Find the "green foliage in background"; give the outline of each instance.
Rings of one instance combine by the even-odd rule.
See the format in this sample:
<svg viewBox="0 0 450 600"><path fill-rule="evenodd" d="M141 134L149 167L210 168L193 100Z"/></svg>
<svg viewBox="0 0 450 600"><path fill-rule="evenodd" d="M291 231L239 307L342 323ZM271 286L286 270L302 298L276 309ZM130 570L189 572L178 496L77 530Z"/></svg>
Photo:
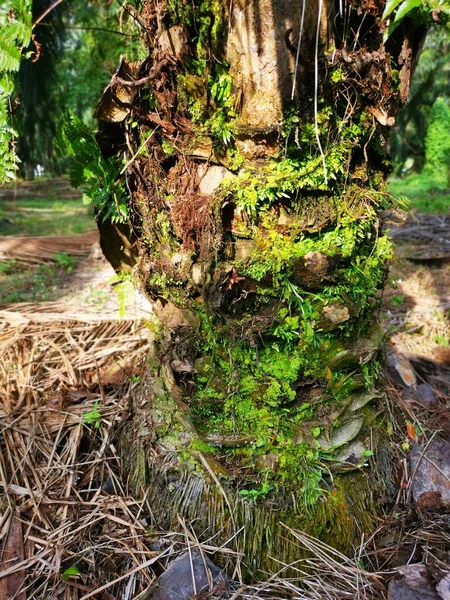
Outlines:
<svg viewBox="0 0 450 600"><path fill-rule="evenodd" d="M387 0L383 15L383 19L389 19L388 23L388 27L385 34L385 39L389 38L395 29L406 16L411 16L412 11L416 12L420 11L420 20L425 20L428 18L430 21L448 17L450 14L450 2L447 0Z"/></svg>
<svg viewBox="0 0 450 600"><path fill-rule="evenodd" d="M425 159L424 174L434 180L436 187L447 188L449 184L450 166L450 108L447 102L442 98L438 98L432 108L430 121L425 141Z"/></svg>
<svg viewBox="0 0 450 600"><path fill-rule="evenodd" d="M425 139L431 114L431 110L436 98L442 97L447 100L450 96L450 62L448 58L450 51L450 36L448 28L440 27L436 24L429 32L412 81L408 103L398 114L396 127L392 129L390 136L390 149L395 175L402 175L411 170L421 172L425 158Z"/></svg>
<svg viewBox="0 0 450 600"><path fill-rule="evenodd" d="M31 0L11 0L3 2L0 14L0 184L13 178L17 167L17 159L14 145L15 131L11 124L10 117L11 100L14 89L14 73L19 70L23 48L27 46L31 37Z"/></svg>
<svg viewBox="0 0 450 600"><path fill-rule="evenodd" d="M450 207L450 189L440 189L436 187L436 183L432 177L428 177L421 173L413 173L402 178L398 178L392 179L389 183L389 188L392 194L397 197L403 197L410 201L409 207L420 212L439 214L448 214Z"/></svg>
<svg viewBox="0 0 450 600"><path fill-rule="evenodd" d="M68 112L72 112L87 124L93 126L93 112L104 88L117 68L121 55L126 54L133 60L145 58L139 54L138 43L141 32L127 10L118 2L106 3L96 0L86 3L78 3L73 0L66 0L53 10L35 27L33 32L42 50L37 62L25 61L21 66L18 79L20 99L17 116L21 124L18 151L23 165L21 175L29 179L33 177L35 166L42 165L47 173L58 175L67 170L67 158L56 151L55 142L63 121ZM33 18L38 17L48 5L48 0L33 0Z"/></svg>

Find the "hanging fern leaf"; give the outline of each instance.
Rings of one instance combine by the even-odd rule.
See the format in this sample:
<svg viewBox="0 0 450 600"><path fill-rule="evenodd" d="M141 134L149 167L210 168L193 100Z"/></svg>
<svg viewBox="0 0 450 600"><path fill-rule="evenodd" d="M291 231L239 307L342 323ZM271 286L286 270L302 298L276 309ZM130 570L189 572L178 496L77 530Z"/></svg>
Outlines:
<svg viewBox="0 0 450 600"><path fill-rule="evenodd" d="M83 191L83 199L85 203L90 203L95 207L99 219L103 221L110 220L114 223L119 222L125 222L127 218L127 198L123 184L120 177L120 163L116 157L105 159L102 155L94 134L82 120L72 114L65 122L62 128L57 145L62 152L68 152L72 157L72 163L69 174L71 183L75 187L81 187Z"/></svg>
<svg viewBox="0 0 450 600"><path fill-rule="evenodd" d="M0 14L0 72L4 75L0 76L0 184L13 178L17 167L17 159L14 149L15 132L10 123L9 106L9 98L14 89L13 80L11 74L19 70L23 47L27 46L31 37L32 20L31 13L31 0L10 0L3 3Z"/></svg>
<svg viewBox="0 0 450 600"><path fill-rule="evenodd" d="M17 71L19 68L20 62L20 58L21 54L19 50L16 46L7 44L2 36L0 39L0 71L6 72Z"/></svg>

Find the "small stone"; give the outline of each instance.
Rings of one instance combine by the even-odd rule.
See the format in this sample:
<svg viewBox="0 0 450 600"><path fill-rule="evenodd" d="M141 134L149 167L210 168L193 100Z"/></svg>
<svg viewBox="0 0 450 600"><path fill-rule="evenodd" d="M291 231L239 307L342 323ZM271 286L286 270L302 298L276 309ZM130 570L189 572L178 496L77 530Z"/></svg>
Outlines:
<svg viewBox="0 0 450 600"><path fill-rule="evenodd" d="M416 402L425 408L429 409L433 409L439 406L439 400L436 394L433 389L428 383L422 383L417 386L415 390L411 390L408 394L408 399ZM407 392L405 389L405 395Z"/></svg>
<svg viewBox="0 0 450 600"><path fill-rule="evenodd" d="M213 195L215 191L225 177L235 177L229 170L222 166L215 166L210 166L205 175L202 179L199 186L199 193L206 195Z"/></svg>
<svg viewBox="0 0 450 600"><path fill-rule="evenodd" d="M440 600L440 596L436 593L427 579L426 567L422 564L416 564L414 565L407 565L399 568L399 572L404 576L399 580L391 581L388 588L388 600Z"/></svg>
<svg viewBox="0 0 450 600"><path fill-rule="evenodd" d="M349 320L350 318L350 313L348 307L338 302L332 302L323 308L319 319L318 328L325 332L331 331L341 324Z"/></svg>
<svg viewBox="0 0 450 600"><path fill-rule="evenodd" d="M220 586L222 590L226 590L228 585L229 579L227 575L206 557L202 557L199 552L194 550L191 554L185 553L178 558L171 562L166 570L156 581L148 599L149 600L189 600L193 598L205 597L215 588Z"/></svg>
<svg viewBox="0 0 450 600"><path fill-rule="evenodd" d="M450 507L450 443L442 440L434 440L427 445L422 445L417 447L412 450L410 458L411 464L411 471L414 475L412 483L412 494L415 502L419 502L423 494L427 494L431 492L439 492L441 497L441 502L443 506Z"/></svg>

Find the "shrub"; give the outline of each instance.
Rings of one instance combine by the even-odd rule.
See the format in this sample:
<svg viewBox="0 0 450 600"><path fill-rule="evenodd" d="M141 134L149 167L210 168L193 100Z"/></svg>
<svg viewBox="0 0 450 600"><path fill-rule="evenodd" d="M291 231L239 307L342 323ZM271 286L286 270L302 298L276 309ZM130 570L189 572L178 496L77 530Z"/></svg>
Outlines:
<svg viewBox="0 0 450 600"><path fill-rule="evenodd" d="M444 188L449 185L450 165L450 108L443 98L438 98L433 105L425 142L425 159L424 174L434 180L437 188Z"/></svg>

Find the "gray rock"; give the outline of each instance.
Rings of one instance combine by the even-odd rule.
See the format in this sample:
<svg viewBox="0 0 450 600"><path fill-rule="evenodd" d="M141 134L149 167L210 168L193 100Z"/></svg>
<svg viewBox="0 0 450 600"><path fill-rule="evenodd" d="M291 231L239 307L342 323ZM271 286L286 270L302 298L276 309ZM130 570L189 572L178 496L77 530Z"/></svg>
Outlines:
<svg viewBox="0 0 450 600"><path fill-rule="evenodd" d="M199 186L199 190L201 194L212 195L225 177L235 177L232 173L223 166L210 166L205 175L202 179Z"/></svg>
<svg viewBox="0 0 450 600"><path fill-rule="evenodd" d="M208 592L212 591L213 588L220 585L222 589L226 589L229 579L227 575L206 557L204 559L198 551L194 550L191 554L185 553L170 563L167 569L157 580L148 597L148 600L188 600L199 597Z"/></svg>
<svg viewBox="0 0 450 600"><path fill-rule="evenodd" d="M443 506L450 507L450 443L442 440L434 440L428 445L422 445L413 449L410 456L411 468L411 473L413 474L412 489L412 494L415 502L418 502L422 494L428 494L432 492L439 492L441 496L441 503Z"/></svg>
<svg viewBox="0 0 450 600"><path fill-rule="evenodd" d="M405 565L398 570L403 574L402 579L390 582L388 590L388 600L440 600L440 598L428 581L426 575L426 567L422 564L417 564L413 565Z"/></svg>
<svg viewBox="0 0 450 600"><path fill-rule="evenodd" d="M442 600L450 600L450 573L448 573L448 574L444 576L436 587L436 589L439 595Z"/></svg>
<svg viewBox="0 0 450 600"><path fill-rule="evenodd" d="M411 390L407 397L408 399L416 402L425 408L429 409L433 409L439 406L439 399L433 389L428 383L422 383L417 386L415 390Z"/></svg>

